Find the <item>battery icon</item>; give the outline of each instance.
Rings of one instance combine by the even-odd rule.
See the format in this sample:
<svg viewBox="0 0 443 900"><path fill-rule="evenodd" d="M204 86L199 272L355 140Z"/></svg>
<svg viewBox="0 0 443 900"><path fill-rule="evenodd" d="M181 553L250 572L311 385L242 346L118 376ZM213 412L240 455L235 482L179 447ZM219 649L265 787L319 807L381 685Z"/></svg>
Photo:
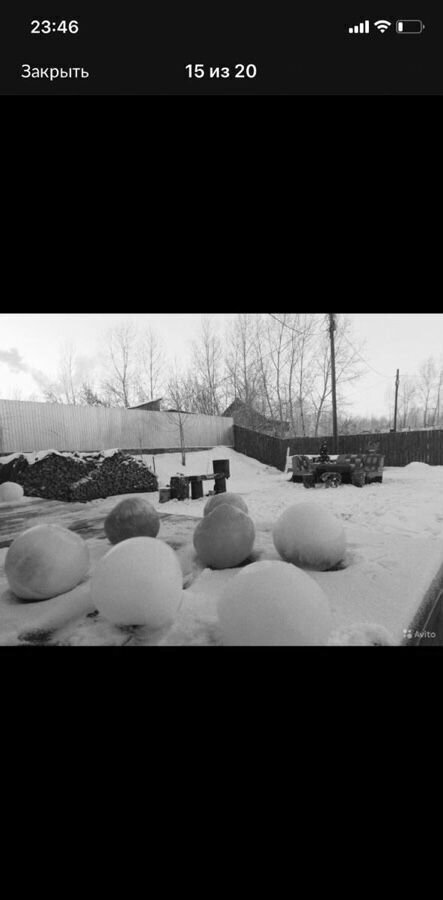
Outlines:
<svg viewBox="0 0 443 900"><path fill-rule="evenodd" d="M396 32L400 34L420 34L425 27L421 20L398 20L396 23Z"/></svg>

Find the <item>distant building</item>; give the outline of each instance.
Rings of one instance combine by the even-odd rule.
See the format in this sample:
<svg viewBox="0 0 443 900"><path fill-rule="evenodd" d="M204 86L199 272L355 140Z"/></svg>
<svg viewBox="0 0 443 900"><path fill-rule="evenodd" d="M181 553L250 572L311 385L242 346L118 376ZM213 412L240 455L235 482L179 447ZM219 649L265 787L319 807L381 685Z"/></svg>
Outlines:
<svg viewBox="0 0 443 900"><path fill-rule="evenodd" d="M158 399L147 402L134 406L129 407L128 409L138 410L155 411L161 411L160 407L163 397Z"/></svg>
<svg viewBox="0 0 443 900"><path fill-rule="evenodd" d="M237 425L271 435L276 435L280 436L284 433L288 432L290 428L290 423L286 421L281 422L280 420L269 418L259 412L249 405L236 398L230 405L223 414L224 417L231 417Z"/></svg>

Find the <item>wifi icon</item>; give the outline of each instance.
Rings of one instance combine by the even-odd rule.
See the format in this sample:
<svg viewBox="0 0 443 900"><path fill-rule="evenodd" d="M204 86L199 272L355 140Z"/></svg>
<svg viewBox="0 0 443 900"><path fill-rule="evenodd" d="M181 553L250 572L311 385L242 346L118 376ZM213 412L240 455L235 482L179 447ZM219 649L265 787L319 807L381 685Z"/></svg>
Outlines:
<svg viewBox="0 0 443 900"><path fill-rule="evenodd" d="M379 20L373 23L376 28L382 33L384 33L389 28L392 23L386 20Z"/></svg>

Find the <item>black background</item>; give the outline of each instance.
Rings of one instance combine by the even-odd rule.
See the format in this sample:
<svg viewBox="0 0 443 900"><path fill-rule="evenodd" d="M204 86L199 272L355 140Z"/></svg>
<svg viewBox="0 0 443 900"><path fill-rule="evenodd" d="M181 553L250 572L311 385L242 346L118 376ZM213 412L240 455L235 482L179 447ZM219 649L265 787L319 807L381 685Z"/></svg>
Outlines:
<svg viewBox="0 0 443 900"><path fill-rule="evenodd" d="M291 0L255 0L175 0L104 2L98 0L17 0L2 11L0 46L0 93L4 95L33 94L157 95L166 94L295 95L374 95L443 95L443 9L430 0L368 0L356 3L325 3ZM204 68L256 64L258 72L256 79L189 79L184 66L201 62ZM90 72L90 78L54 80L19 77L24 63L34 67L83 67ZM79 19L79 35L30 35L31 19ZM370 35L350 35L347 28L367 18L372 22L384 18L394 23L384 35L372 28ZM394 22L399 18L422 19L426 27L421 35L396 35Z"/></svg>

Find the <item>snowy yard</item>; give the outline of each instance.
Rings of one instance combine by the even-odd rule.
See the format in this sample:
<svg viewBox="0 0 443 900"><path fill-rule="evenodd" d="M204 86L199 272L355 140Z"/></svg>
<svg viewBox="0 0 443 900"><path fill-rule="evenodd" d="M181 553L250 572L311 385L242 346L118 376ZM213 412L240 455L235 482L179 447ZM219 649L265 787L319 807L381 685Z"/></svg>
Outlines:
<svg viewBox="0 0 443 900"><path fill-rule="evenodd" d="M212 460L222 458L230 460L231 477L228 483L228 490L243 495L248 505L250 514L259 530L268 530L285 508L300 500L308 500L323 505L349 525L358 525L387 534L393 533L443 538L443 467L432 467L422 463L412 463L404 468L386 468L382 485L377 483L358 489L351 485L342 485L336 490L325 490L320 486L308 494L302 485L291 483L289 475L222 446L209 451L187 454L187 467L182 467L180 454L163 454L155 457L155 466L160 486L167 484L172 473L189 475L212 473ZM158 506L159 510L195 516L203 515L204 501L174 501ZM145 462L152 466L152 457L144 456ZM145 495L151 499L157 495ZM207 491L211 483L207 481Z"/></svg>
<svg viewBox="0 0 443 900"><path fill-rule="evenodd" d="M443 468L414 463L402 469L385 469L383 482L359 489L347 484L330 491L320 486L310 492L291 482L289 474L273 469L224 447L187 454L187 466L182 468L180 454L162 454L155 456L155 469L161 488L176 474L212 474L212 459L229 459L231 474L227 490L240 494L246 502L257 531L253 559L279 559L272 540L272 528L281 513L292 504L308 502L330 511L342 521L348 539L345 566L337 571L309 573L327 594L333 616L332 644L336 633L361 622L385 627L396 644L407 643L417 622L424 622L443 582ZM159 493L141 495L154 505L161 517L160 537L177 551L184 575L183 602L174 625L164 633L125 632L96 615L91 605L87 581L69 594L39 603L18 604L8 590L3 571L8 542L25 528L49 520L74 529L87 539L91 558L91 569L110 547L103 533L103 520L120 498L113 497L84 504L67 504L50 501L26 499L20 504L0 504L0 645L36 641L63 644L221 644L216 612L216 599L238 570L204 570L195 555L191 539L197 520L202 516L206 499L158 503ZM203 483L206 494L214 485L210 480ZM152 467L152 455L144 459Z"/></svg>

